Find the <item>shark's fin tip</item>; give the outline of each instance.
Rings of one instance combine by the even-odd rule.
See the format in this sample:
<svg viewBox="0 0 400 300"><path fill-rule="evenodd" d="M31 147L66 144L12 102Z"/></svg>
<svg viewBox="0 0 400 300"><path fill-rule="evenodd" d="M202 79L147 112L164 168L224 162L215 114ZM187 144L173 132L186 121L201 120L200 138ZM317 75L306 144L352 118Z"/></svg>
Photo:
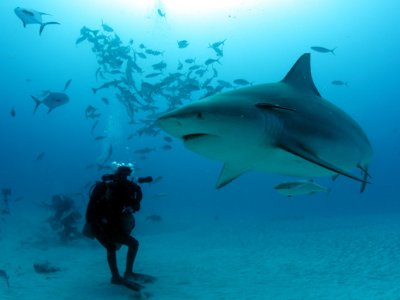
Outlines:
<svg viewBox="0 0 400 300"><path fill-rule="evenodd" d="M304 53L295 63L287 74L282 81L283 82L293 86L303 91L307 91L312 93L317 96L322 97L321 96L314 83L312 77L311 73L310 58L310 53Z"/></svg>

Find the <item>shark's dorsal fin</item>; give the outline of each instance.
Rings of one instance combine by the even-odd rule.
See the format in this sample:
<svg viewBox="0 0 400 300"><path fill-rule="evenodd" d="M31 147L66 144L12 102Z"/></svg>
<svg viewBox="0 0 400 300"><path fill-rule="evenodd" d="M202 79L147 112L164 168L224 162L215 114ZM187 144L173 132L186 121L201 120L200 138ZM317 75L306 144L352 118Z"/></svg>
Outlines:
<svg viewBox="0 0 400 300"><path fill-rule="evenodd" d="M310 53L305 53L299 58L284 78L282 82L289 84L303 91L312 93L319 97L321 96L316 87L313 81L311 73L310 62Z"/></svg>

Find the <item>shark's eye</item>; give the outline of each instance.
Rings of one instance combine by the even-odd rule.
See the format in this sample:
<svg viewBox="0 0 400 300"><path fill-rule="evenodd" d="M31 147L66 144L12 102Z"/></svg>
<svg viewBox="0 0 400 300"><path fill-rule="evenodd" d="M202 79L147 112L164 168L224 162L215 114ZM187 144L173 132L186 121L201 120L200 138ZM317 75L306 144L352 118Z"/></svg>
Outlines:
<svg viewBox="0 0 400 300"><path fill-rule="evenodd" d="M200 112L198 113L197 114L197 118L202 119L203 117L202 113Z"/></svg>

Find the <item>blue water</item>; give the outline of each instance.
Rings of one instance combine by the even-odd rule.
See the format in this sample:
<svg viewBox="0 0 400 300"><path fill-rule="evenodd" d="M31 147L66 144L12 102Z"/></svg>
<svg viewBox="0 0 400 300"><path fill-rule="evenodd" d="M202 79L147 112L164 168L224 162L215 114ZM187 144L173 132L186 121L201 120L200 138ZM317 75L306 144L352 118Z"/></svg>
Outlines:
<svg viewBox="0 0 400 300"><path fill-rule="evenodd" d="M163 176L160 182L143 186L142 215L158 214L167 219L186 217L194 222L221 219L245 218L255 223L266 218L293 216L333 216L388 213L400 211L398 195L400 161L399 92L400 79L398 75L400 35L398 24L400 8L396 1L297 1L233 1L224 8L210 6L194 11L174 1L126 1L41 1L5 1L0 2L1 37L0 64L0 137L1 141L0 170L0 188L11 188L10 206L11 214L2 217L7 221L16 209L32 214L43 209L34 203L49 202L53 194L79 194L75 201L83 213L86 204L89 187L107 171L86 167L103 161L111 144L113 149L111 161L136 163L136 176ZM208 44L226 39L221 65L214 66L219 71L218 79L230 81L241 77L257 84L281 80L300 55L310 51L313 78L321 95L345 111L357 121L366 133L372 145L374 153L370 166L371 182L364 193L360 195L358 183L343 177L333 182L328 178L317 179L319 183L332 188L330 195L320 194L287 199L274 191L275 185L290 178L272 174L248 172L219 191L214 188L222 163L209 160L189 151L176 139L171 143L173 150L162 150L165 134L161 132L157 136L136 135L127 140L141 125L132 125L123 105L116 99L114 87L93 94L92 89L106 82L94 76L99 65L89 42L75 43L83 26L101 30L102 21L113 28L126 46L132 38L137 51L141 42L151 49L165 51L163 56L139 61L145 73L151 73L150 65L164 59L168 66L166 73L175 72L179 61L193 57L202 62L215 55ZM30 95L39 96L43 90L61 91L69 78L72 83L67 91L71 101L49 113L43 104L33 113L35 104ZM52 14L42 18L46 21L58 21L61 25L47 25L39 37L39 25L28 25L25 29L13 11L16 5ZM85 109L92 104L102 114L94 134L90 133L93 121L85 118ZM334 54L311 51L310 46L337 47ZM157 149L143 159L133 151L146 147ZM185 49L178 49L176 41L185 39L191 44ZM337 79L348 82L348 86L335 86L330 82ZM149 115L140 110L134 117L138 122ZM157 113L161 113L167 106L159 100ZM167 13L164 18L157 14L158 7ZM93 139L99 135L107 135L106 139L98 141ZM110 101L109 106L100 100L106 96ZM42 160L35 160L41 152L46 152ZM162 199L153 198L160 193L167 194ZM197 100L198 94L183 104ZM15 112L14 118L10 113L13 108Z"/></svg>

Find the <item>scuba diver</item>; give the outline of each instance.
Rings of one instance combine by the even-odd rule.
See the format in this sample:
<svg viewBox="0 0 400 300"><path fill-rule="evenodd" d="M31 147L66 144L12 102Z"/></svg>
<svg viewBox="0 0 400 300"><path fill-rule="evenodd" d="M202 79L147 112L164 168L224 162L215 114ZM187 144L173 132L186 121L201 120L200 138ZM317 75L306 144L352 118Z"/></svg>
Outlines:
<svg viewBox="0 0 400 300"><path fill-rule="evenodd" d="M141 187L134 182L128 179L133 170L130 166L123 165L118 167L114 174L103 175L102 181L96 183L92 189L89 202L86 213L86 222L84 230L84 234L90 237L90 233L95 238L107 249L107 260L112 275L111 280L111 284L123 285L137 291L143 286L133 281L144 279L139 276L145 274L133 273L133 266L140 242L130 235L135 225L134 213L140 210L140 203L142 199L142 194ZM123 278L118 272L116 252L122 245L128 246L125 272Z"/></svg>

